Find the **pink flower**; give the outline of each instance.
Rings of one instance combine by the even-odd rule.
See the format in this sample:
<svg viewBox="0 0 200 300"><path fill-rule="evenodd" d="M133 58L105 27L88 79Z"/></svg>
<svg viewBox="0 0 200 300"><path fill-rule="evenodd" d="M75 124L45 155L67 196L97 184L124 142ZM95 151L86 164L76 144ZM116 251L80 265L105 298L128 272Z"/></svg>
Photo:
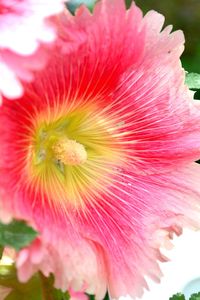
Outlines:
<svg viewBox="0 0 200 300"><path fill-rule="evenodd" d="M80 8L75 17L66 20L66 24L76 32L84 32L86 37L80 46L69 52L61 53L58 49L52 53L52 58L45 70L37 74L36 80L31 84L27 84L24 96L18 101L4 101L0 111L0 188L5 191L7 204L14 217L26 219L30 223L40 232L39 238L20 252L17 260L18 272L21 281L27 280L35 271L40 270L46 275L54 273L56 286L64 290L70 288L96 294L97 299L102 299L107 289L113 299L128 294L134 297L142 294L146 275L158 281L161 274L157 260L165 260L159 249L161 245L168 245L174 233L180 234L183 226L199 226L200 191L199 178L200 166L192 162L200 157L200 112L184 84L185 74L179 59L184 47L184 38L181 31L171 32L171 25L162 30L164 17L152 10L143 18L140 9L133 5L127 13L122 0L103 0L96 5L93 15L84 7ZM62 30L64 41L66 36Z"/></svg>
<svg viewBox="0 0 200 300"><path fill-rule="evenodd" d="M39 69L44 66L46 54L41 46L44 43L52 42L56 36L56 29L48 22L47 18L60 12L64 9L63 0L43 0L39 1L33 0L0 0L0 71L1 75L0 86L0 95L2 94L8 98L12 99L21 96L23 92L23 87L21 81L30 81L33 76L33 71Z"/></svg>

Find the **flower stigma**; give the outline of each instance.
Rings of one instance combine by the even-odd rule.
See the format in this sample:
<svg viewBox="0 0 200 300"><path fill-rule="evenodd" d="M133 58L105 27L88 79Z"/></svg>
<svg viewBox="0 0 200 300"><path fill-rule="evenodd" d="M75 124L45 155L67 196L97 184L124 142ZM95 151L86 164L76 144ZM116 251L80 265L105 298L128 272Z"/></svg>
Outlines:
<svg viewBox="0 0 200 300"><path fill-rule="evenodd" d="M67 138L62 138L55 143L52 148L54 152L56 158L64 164L67 165L76 165L83 164L87 159L87 153L83 145L75 141L76 140L71 140Z"/></svg>

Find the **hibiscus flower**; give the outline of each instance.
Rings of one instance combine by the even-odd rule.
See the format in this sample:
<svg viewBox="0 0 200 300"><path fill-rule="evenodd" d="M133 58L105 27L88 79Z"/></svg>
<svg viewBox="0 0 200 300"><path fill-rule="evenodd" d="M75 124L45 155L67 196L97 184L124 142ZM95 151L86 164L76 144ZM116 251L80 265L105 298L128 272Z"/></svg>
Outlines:
<svg viewBox="0 0 200 300"><path fill-rule="evenodd" d="M55 286L64 290L70 288L95 294L97 299L103 299L107 288L112 299L124 295L141 296L146 283L145 277L149 276L158 282L161 274L158 261L166 260L159 249L163 245L167 245L174 232L179 235L183 226L199 226L200 191L199 174L200 166L193 162L200 157L200 113L184 83L186 76L179 59L184 47L184 37L181 31L171 33L172 27L168 26L163 30L164 17L153 10L143 17L140 9L133 3L127 12L122 0L102 0L96 5L92 15L83 5L77 12L76 16L66 20L66 28L73 28L75 32L85 32L85 40L71 52L61 52L58 46L45 70L38 73L34 82L26 85L25 93L20 99L12 102L5 100L0 111L0 187L4 193L4 202L15 218L25 219L39 231L40 235L31 245L20 252L17 261L19 280L26 281L34 272L41 270L46 277L52 272L55 276ZM63 39L67 38L63 32Z"/></svg>

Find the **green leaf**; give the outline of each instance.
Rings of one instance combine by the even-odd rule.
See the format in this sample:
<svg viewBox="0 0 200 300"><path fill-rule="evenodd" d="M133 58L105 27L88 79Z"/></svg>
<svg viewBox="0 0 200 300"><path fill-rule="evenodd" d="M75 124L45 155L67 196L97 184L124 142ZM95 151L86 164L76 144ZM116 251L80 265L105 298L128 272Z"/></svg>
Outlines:
<svg viewBox="0 0 200 300"><path fill-rule="evenodd" d="M31 243L36 237L38 234L34 229L29 226L23 221L14 221L9 224L4 224L0 223L0 245L3 246L9 246L15 248L13 249L19 250L24 247Z"/></svg>
<svg viewBox="0 0 200 300"><path fill-rule="evenodd" d="M183 294L179 293L175 295L172 296L172 298L171 296L169 300L185 300L185 296Z"/></svg>
<svg viewBox="0 0 200 300"><path fill-rule="evenodd" d="M190 298L190 300L200 300L200 291L199 293L193 294Z"/></svg>
<svg viewBox="0 0 200 300"><path fill-rule="evenodd" d="M0 286L6 287L10 289L10 293L8 294L4 300L43 300L42 287L39 274L37 272L28 282L24 283L19 282L17 277L17 273L16 269L14 265L0 265Z"/></svg>
<svg viewBox="0 0 200 300"><path fill-rule="evenodd" d="M43 294L43 298L46 300L69 300L70 298L70 296L68 292L62 292L61 290L54 288L54 279L53 275L50 275L48 278L46 277L41 273L39 273L41 282L42 284Z"/></svg>
<svg viewBox="0 0 200 300"><path fill-rule="evenodd" d="M192 89L196 90L200 89L200 74L194 73L187 73L186 76L186 82L185 80L186 85L190 88L188 89Z"/></svg>
<svg viewBox="0 0 200 300"><path fill-rule="evenodd" d="M55 277L51 276L47 278L41 273L35 273L33 277L26 283L22 283L18 281L16 269L14 265L8 266L0 266L0 287L3 286L11 289L10 293L7 296L4 300L70 300L69 292L62 292L61 290L54 288L53 283L54 285L54 278Z"/></svg>
<svg viewBox="0 0 200 300"><path fill-rule="evenodd" d="M4 299L7 300L43 300L42 286L41 285L40 279L38 274L36 274L26 283L25 284L21 283L18 282L16 277L15 286L12 286L12 289L8 296Z"/></svg>
<svg viewBox="0 0 200 300"><path fill-rule="evenodd" d="M7 297L6 296L5 300L21 300L19 299L23 300L24 300L24 299L21 293L17 291L11 291Z"/></svg>
<svg viewBox="0 0 200 300"><path fill-rule="evenodd" d="M90 300L95 300L95 296L94 295L86 294ZM107 292L104 298L104 300L110 300L108 293Z"/></svg>
<svg viewBox="0 0 200 300"><path fill-rule="evenodd" d="M172 296L169 300L185 300L185 296L183 294L179 293L177 294ZM189 300L200 300L200 292L195 294L194 294L190 296Z"/></svg>
<svg viewBox="0 0 200 300"><path fill-rule="evenodd" d="M69 293L65 292L65 293L60 290L56 289L53 290L53 295L55 300L69 300L70 298Z"/></svg>
<svg viewBox="0 0 200 300"><path fill-rule="evenodd" d="M1 259L3 254L4 248L5 247L0 246L0 261Z"/></svg>

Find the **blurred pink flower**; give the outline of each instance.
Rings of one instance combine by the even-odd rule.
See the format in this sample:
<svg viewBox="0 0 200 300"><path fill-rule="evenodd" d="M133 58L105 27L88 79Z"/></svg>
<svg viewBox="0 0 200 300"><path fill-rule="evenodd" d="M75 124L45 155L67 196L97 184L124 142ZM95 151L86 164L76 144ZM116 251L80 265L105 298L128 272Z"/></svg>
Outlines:
<svg viewBox="0 0 200 300"><path fill-rule="evenodd" d="M25 81L30 81L33 76L33 71L39 69L44 66L46 54L42 48L41 44L52 42L56 36L56 29L53 25L49 23L47 18L61 12L64 8L63 0L0 0L0 71L1 75L0 84L0 96L2 94L8 98L12 99L22 96L23 88L20 80Z"/></svg>
<svg viewBox="0 0 200 300"><path fill-rule="evenodd" d="M26 85L25 94L17 101L4 101L0 111L0 188L5 191L7 204L14 217L27 219L41 234L31 245L20 252L17 261L18 273L21 281L26 281L35 271L40 270L46 275L54 273L56 286L64 290L70 288L95 294L97 299L102 299L107 288L112 299L127 294L132 296L141 295L146 284L145 275L158 281L161 274L157 260L165 260L159 249L161 245L171 246L169 242L175 232L178 236L184 226L199 226L200 198L200 166L192 162L200 157L200 112L185 85L185 74L179 59L184 47L184 37L181 31L171 32L172 27L168 26L162 31L164 17L152 10L144 18L139 8L134 5L126 12L123 0L104 0L96 4L93 15L84 7L79 9L75 17L67 18L65 28L71 28L72 32L85 34L82 43L70 51L52 50L52 57L44 71L37 73L35 81ZM60 29L59 36L63 38L63 48L67 39L65 30Z"/></svg>

